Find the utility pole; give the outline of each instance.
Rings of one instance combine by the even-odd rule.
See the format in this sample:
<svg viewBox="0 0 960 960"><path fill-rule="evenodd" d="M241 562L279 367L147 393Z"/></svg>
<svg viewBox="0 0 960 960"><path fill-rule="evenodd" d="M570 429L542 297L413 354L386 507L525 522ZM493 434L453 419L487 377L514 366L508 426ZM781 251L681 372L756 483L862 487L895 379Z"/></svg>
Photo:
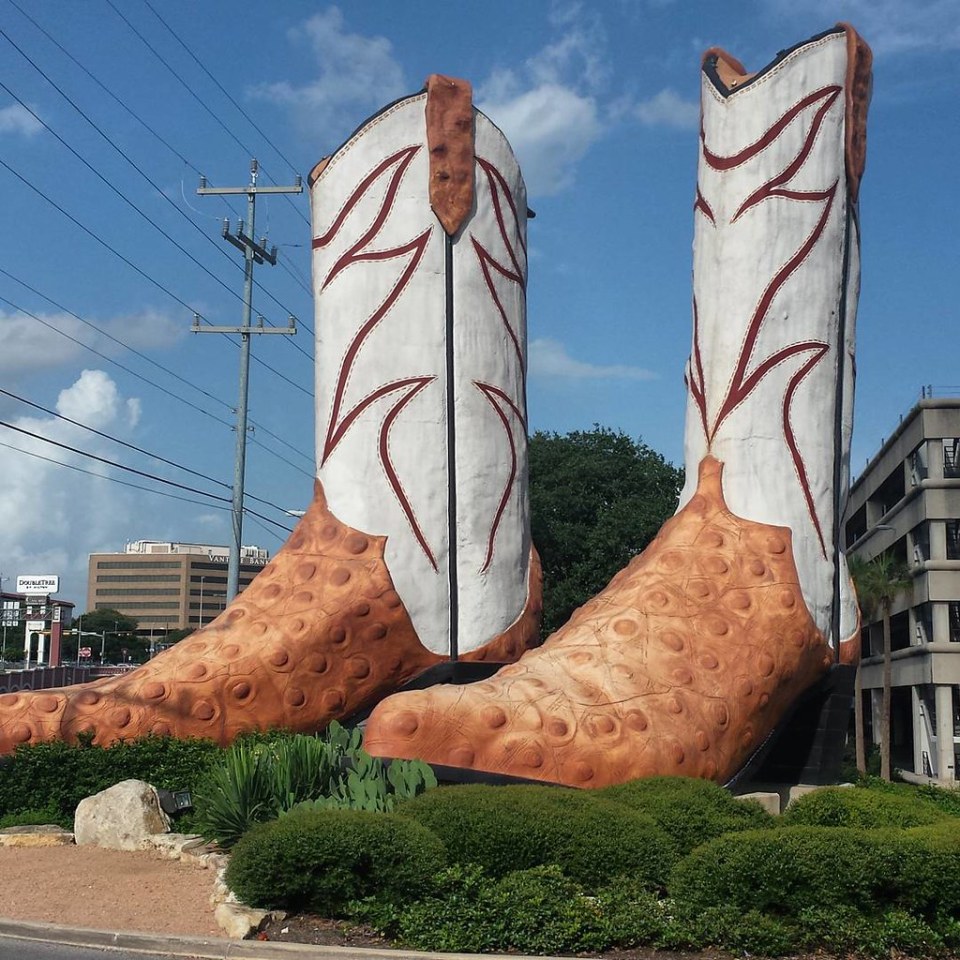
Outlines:
<svg viewBox="0 0 960 960"><path fill-rule="evenodd" d="M257 194L301 193L303 189L301 177L297 176L295 186L257 186L258 162L252 158L250 182L246 187L215 188L207 186L206 177L201 177L197 195L247 195L247 222L239 221L236 233L231 232L229 219L224 220L222 237L243 252L245 270L242 325L238 327L210 326L200 327L200 318L195 314L192 329L194 333L216 333L239 334L241 338L239 386L239 399L237 408L236 439L232 508L233 541L228 563L226 597L228 602L237 594L239 587L239 573L242 539L249 363L251 334L279 334L292 335L296 333L295 317L289 317L289 327L265 327L261 316L256 327L251 326L254 264L276 265L278 249L267 250L265 237L258 244L254 239L256 198Z"/></svg>

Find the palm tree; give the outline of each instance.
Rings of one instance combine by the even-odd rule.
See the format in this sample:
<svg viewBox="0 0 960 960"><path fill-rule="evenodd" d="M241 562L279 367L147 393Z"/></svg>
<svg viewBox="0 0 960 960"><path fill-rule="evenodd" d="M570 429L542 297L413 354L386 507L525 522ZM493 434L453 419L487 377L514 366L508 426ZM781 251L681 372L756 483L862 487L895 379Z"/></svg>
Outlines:
<svg viewBox="0 0 960 960"><path fill-rule="evenodd" d="M896 595L911 587L910 571L906 564L888 550L869 561L857 556L848 557L850 573L855 585L859 604L866 619L873 620L879 611L882 618L883 646L883 663L880 743L881 749L881 778L891 780L890 746L891 734L891 680L892 670L890 612ZM857 766L860 773L865 773L865 762L863 738L863 722L860 669L858 664L856 687L855 719L857 744Z"/></svg>

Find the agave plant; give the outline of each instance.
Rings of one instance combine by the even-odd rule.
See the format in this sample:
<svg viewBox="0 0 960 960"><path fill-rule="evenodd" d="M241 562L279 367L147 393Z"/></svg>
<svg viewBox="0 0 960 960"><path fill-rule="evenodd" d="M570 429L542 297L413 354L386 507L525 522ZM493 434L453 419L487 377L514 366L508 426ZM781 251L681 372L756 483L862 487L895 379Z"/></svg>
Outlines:
<svg viewBox="0 0 960 960"><path fill-rule="evenodd" d="M202 835L228 849L252 826L299 809L358 809L377 812L391 812L396 801L412 797L437 784L432 769L420 761L393 760L386 768L381 760L372 757L361 748L362 735L358 729L348 730L333 721L322 736L280 735L271 740L239 741L225 751L221 762L214 767L196 794L197 828Z"/></svg>

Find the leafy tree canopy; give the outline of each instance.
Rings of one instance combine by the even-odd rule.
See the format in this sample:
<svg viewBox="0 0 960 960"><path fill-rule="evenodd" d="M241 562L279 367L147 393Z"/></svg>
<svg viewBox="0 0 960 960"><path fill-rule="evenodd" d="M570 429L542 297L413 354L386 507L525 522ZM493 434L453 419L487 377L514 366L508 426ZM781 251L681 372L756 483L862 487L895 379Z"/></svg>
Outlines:
<svg viewBox="0 0 960 960"><path fill-rule="evenodd" d="M596 424L591 431L576 431L563 435L539 431L530 438L529 451L532 537L543 563L544 579L543 631L548 635L562 625L576 608L596 594L632 557L644 549L676 507L684 473L642 442Z"/></svg>
<svg viewBox="0 0 960 960"><path fill-rule="evenodd" d="M74 617L71 628L75 631L82 628L84 634L90 633L103 634L104 660L110 663L119 663L128 660L138 662L146 658L147 640L136 635L138 621L112 609L97 609ZM96 637L84 636L79 644L77 633L65 638L64 649L64 658L69 661L75 659L78 646L88 646L93 648L92 661L99 662L100 648L100 639Z"/></svg>

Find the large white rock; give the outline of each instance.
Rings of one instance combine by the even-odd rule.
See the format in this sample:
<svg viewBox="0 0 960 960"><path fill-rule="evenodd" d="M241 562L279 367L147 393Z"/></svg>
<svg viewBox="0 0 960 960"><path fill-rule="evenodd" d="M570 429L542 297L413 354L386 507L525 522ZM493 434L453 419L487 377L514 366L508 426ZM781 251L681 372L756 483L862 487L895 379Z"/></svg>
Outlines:
<svg viewBox="0 0 960 960"><path fill-rule="evenodd" d="M135 850L148 846L150 835L169 832L170 820L160 807L157 791L148 783L137 780L126 780L81 801L75 813L74 833L76 845L94 845L110 849Z"/></svg>

